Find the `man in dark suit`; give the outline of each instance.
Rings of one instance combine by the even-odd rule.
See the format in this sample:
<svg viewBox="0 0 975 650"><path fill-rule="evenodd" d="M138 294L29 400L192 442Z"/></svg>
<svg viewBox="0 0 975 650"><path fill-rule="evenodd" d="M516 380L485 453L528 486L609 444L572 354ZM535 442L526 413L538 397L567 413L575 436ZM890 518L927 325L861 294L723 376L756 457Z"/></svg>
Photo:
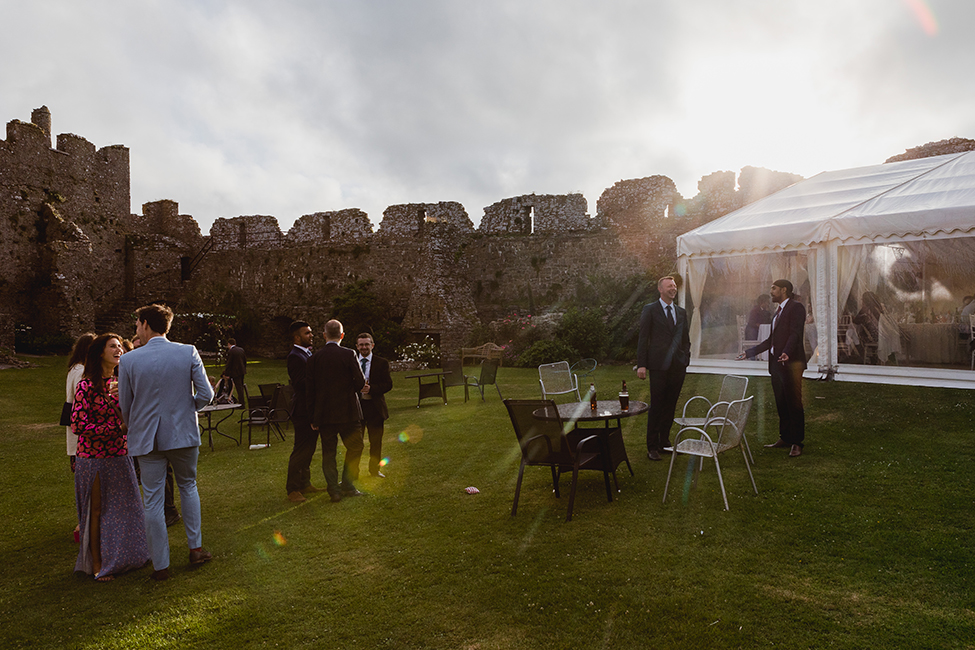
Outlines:
<svg viewBox="0 0 975 650"><path fill-rule="evenodd" d="M641 315L637 359L637 374L640 379L649 378L651 397L647 428L647 441L648 459L656 461L661 460L660 453L671 447L669 435L690 356L689 324L685 310L673 303L677 293L677 284L671 275L658 280L659 300L645 306Z"/></svg>
<svg viewBox="0 0 975 650"><path fill-rule="evenodd" d="M333 502L341 501L342 497L361 496L354 483L358 476L359 463L363 449L363 441L361 424L362 416L358 393L362 390L366 382L354 351L339 345L345 334L341 323L333 319L326 323L324 334L327 343L312 355L306 370L306 396L311 418L311 428L319 433L322 441L323 471L327 484L327 489ZM337 440L341 437L346 451L341 483L339 483L336 461Z"/></svg>
<svg viewBox="0 0 975 650"><path fill-rule="evenodd" d="M311 346L313 338L312 330L307 322L299 320L292 323L290 329L293 345L287 359L287 365L290 384L293 392L291 419L295 429L293 450L289 460L286 489L289 501L298 503L306 501L304 494L325 490L312 486L310 479L310 464L317 448L318 434L312 430L306 394L306 372L307 362L312 354Z"/></svg>
<svg viewBox="0 0 975 650"><path fill-rule="evenodd" d="M389 416L384 395L392 389L392 382L389 362L385 359L373 354L374 340L371 334L364 332L357 336L356 346L358 353L358 359L366 381L364 388L360 392L360 402L363 414L364 427L367 431L370 445L369 472L374 477L385 478L381 471L382 453L382 440L384 433L384 422Z"/></svg>
<svg viewBox="0 0 975 650"><path fill-rule="evenodd" d="M234 338L228 338L228 358L226 366L222 374L223 377L232 379L237 393L237 401L241 404L245 404L244 382L244 376L246 372L246 355L242 347L237 346Z"/></svg>
<svg viewBox="0 0 975 650"><path fill-rule="evenodd" d="M793 299L793 285L789 280L781 279L773 282L770 292L771 300L778 305L772 320L772 332L768 339L739 355L737 359L752 358L768 350L768 366L779 419L779 441L765 446L772 448L789 448L791 457L801 456L804 444L804 412L801 387L802 375L806 367L804 344L804 327L807 311L799 301Z"/></svg>

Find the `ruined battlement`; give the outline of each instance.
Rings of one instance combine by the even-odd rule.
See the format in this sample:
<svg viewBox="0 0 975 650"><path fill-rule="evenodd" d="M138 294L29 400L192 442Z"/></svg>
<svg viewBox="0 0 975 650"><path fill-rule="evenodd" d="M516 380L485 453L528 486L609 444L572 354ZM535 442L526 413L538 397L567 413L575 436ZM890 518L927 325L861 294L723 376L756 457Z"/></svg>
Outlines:
<svg viewBox="0 0 975 650"><path fill-rule="evenodd" d="M504 199L484 208L484 216L477 231L486 234L522 234L585 231L593 227L588 212L588 203L582 194L575 193L566 195L538 195L534 194Z"/></svg>
<svg viewBox="0 0 975 650"><path fill-rule="evenodd" d="M426 224L439 223L446 224L462 232L474 233L474 226L462 204L452 201L448 202L392 205L385 210L377 233L379 237L388 239L405 238L423 238L428 229Z"/></svg>
<svg viewBox="0 0 975 650"><path fill-rule="evenodd" d="M657 175L638 179L622 180L605 190L597 201L597 217L604 226L626 229L635 228L645 230L650 228L659 220L665 218L672 212L672 208L682 200L674 182L666 176Z"/></svg>
<svg viewBox="0 0 975 650"><path fill-rule="evenodd" d="M221 218L216 219L210 231L214 250L225 250L255 248L260 249L281 248L284 243L284 236L275 217L264 215L239 216L231 219Z"/></svg>
<svg viewBox="0 0 975 650"><path fill-rule="evenodd" d="M179 207L176 201L166 199L158 201L143 203L141 215L132 214L128 223L129 231L135 234L160 236L172 238L182 243L189 248L198 248L202 243L202 237L199 225L192 216L179 214Z"/></svg>
<svg viewBox="0 0 975 650"><path fill-rule="evenodd" d="M325 242L348 243L354 243L369 239L373 233L371 223L367 214L358 208L351 208L338 211L320 212L304 215L297 220L287 234L286 241L291 244L298 245L315 245Z"/></svg>

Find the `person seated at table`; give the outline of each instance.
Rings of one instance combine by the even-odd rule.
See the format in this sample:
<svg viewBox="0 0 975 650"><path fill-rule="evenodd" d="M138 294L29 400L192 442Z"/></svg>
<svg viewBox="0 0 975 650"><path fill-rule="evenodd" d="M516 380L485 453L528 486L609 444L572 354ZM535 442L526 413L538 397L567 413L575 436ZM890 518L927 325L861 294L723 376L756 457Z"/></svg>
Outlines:
<svg viewBox="0 0 975 650"><path fill-rule="evenodd" d="M746 340L754 341L758 339L759 326L763 324L770 324L772 321L772 316L769 310L770 300L769 295L764 293L756 298L756 303L752 308L749 314L744 333Z"/></svg>
<svg viewBox="0 0 975 650"><path fill-rule="evenodd" d="M100 582L111 581L115 574L142 567L150 559L145 527L144 512L132 458L128 456L126 428L122 420L118 403L118 384L114 375L123 351L121 336L109 333L97 337L89 346L83 378L78 382L72 414L72 427L78 438L75 483L81 542L75 569L93 576Z"/></svg>

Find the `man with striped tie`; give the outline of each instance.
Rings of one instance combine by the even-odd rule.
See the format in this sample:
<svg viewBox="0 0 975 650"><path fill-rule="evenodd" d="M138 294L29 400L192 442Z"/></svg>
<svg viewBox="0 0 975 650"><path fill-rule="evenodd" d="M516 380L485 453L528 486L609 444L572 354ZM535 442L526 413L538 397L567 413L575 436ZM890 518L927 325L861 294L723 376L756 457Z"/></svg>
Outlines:
<svg viewBox="0 0 975 650"><path fill-rule="evenodd" d="M779 419L779 440L765 447L774 448L788 448L790 457L801 456L804 445L804 412L801 387L802 376L806 366L804 343L805 308L800 301L794 299L792 283L784 278L773 282L770 291L771 300L778 305L772 320L772 330L768 339L740 354L737 359L752 358L768 350L768 366Z"/></svg>

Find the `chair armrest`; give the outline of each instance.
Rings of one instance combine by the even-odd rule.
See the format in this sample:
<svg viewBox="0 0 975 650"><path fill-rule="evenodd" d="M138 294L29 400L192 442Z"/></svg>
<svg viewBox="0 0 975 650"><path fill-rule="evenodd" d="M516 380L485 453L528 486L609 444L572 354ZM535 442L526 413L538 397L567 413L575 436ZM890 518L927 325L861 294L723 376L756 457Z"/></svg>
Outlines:
<svg viewBox="0 0 975 650"><path fill-rule="evenodd" d="M284 422L290 420L291 418L290 412L286 409L279 409L270 409L268 413L268 419L278 422Z"/></svg>
<svg viewBox="0 0 975 650"><path fill-rule="evenodd" d="M551 444L551 442L547 436L543 435L539 435L526 439L524 442L523 451L527 454L528 451L532 446L534 442L540 439L544 440L547 448L548 448L548 455L552 455L553 451Z"/></svg>
<svg viewBox="0 0 975 650"><path fill-rule="evenodd" d="M685 402L682 412L682 418L687 418L687 409L690 404L696 400L702 400L708 404L708 409L712 408L711 402L707 398L703 396L694 396Z"/></svg>
<svg viewBox="0 0 975 650"><path fill-rule="evenodd" d="M700 440L706 440L714 450L715 445L712 439L705 430L697 427L689 426L683 428L678 432L674 442L673 449L677 452L677 447L681 439L686 439L690 436L682 435L686 433L694 433L698 435Z"/></svg>
<svg viewBox="0 0 975 650"><path fill-rule="evenodd" d="M579 440L576 444L576 449L573 455L578 455L584 451L584 446L591 441L595 441L598 443L599 436L594 434L594 435L587 436Z"/></svg>
<svg viewBox="0 0 975 650"><path fill-rule="evenodd" d="M724 401L720 401L722 402L717 402L712 405L711 406L705 418L706 420L710 420L713 418L725 417L730 406L730 402ZM716 410L719 406L723 406L724 410L722 415L717 415Z"/></svg>

